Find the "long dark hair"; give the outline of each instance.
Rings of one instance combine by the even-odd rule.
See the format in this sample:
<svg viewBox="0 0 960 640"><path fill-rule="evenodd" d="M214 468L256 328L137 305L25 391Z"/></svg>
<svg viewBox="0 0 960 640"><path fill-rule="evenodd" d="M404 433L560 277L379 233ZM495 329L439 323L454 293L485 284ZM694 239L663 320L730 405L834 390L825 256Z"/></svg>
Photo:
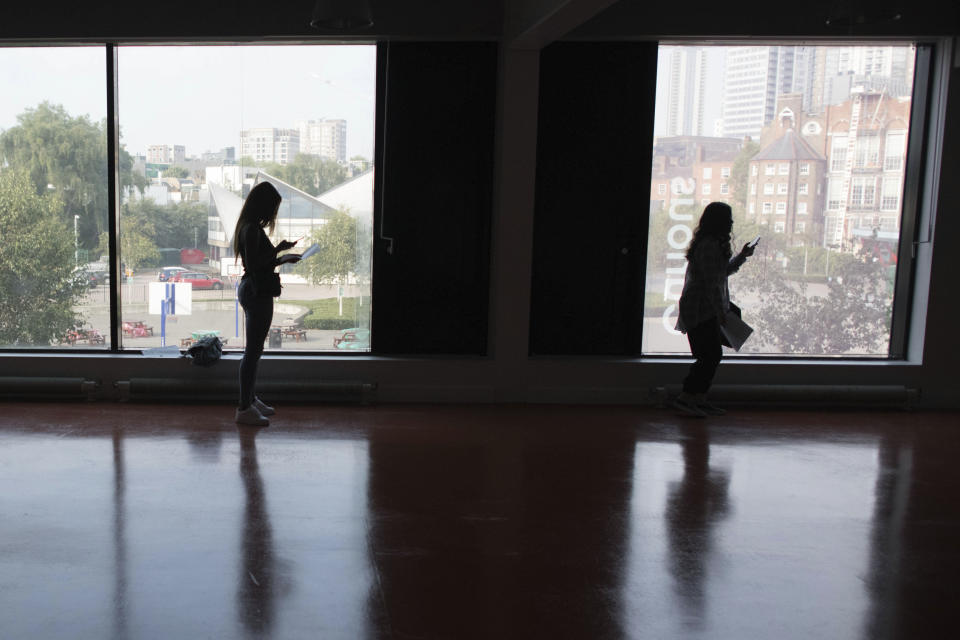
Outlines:
<svg viewBox="0 0 960 640"><path fill-rule="evenodd" d="M693 257L695 249L705 237L713 237L719 240L725 259L729 260L732 254L730 233L732 226L732 209L728 204L721 202L711 202L705 207L691 241L686 254L688 261Z"/></svg>
<svg viewBox="0 0 960 640"><path fill-rule="evenodd" d="M233 246L235 256L240 257L241 239L247 226L254 224L269 229L269 233L272 233L276 220L278 206L282 199L274 185L268 182L260 182L253 187L244 202L234 231Z"/></svg>

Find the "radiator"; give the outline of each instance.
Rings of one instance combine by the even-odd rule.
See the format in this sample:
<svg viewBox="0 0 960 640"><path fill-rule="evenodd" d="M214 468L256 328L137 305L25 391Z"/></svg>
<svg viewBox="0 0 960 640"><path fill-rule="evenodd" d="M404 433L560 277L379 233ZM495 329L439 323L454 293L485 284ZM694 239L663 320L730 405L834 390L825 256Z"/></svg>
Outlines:
<svg viewBox="0 0 960 640"><path fill-rule="evenodd" d="M919 390L899 385L714 385L709 394L711 400L728 404L737 404L755 406L777 406L807 408L836 407L869 408L896 408L908 410L915 406L919 398ZM661 407L682 390L679 385L651 388L651 396Z"/></svg>
<svg viewBox="0 0 960 640"><path fill-rule="evenodd" d="M91 401L96 398L100 385L98 381L77 377L10 376L0 378L0 397L15 400L76 400L80 399Z"/></svg>
<svg viewBox="0 0 960 640"><path fill-rule="evenodd" d="M175 378L133 378L113 383L120 401L150 401L173 400L184 402L235 402L238 394L238 381L234 379L221 379L199 380ZM288 403L305 403L334 402L368 404L372 401L377 386L373 383L357 381L336 381L313 379L269 379L257 381L257 392L271 401L280 401Z"/></svg>

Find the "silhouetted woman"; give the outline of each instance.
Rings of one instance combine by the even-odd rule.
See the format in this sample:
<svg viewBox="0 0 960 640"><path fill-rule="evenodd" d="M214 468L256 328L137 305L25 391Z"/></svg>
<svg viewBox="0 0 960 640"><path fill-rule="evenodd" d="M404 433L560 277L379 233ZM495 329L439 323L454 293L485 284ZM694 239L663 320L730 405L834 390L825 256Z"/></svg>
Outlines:
<svg viewBox="0 0 960 640"><path fill-rule="evenodd" d="M256 372L273 317L273 298L280 295L280 281L275 269L278 265L299 260L300 255L290 254L277 258L278 252L292 248L297 243L285 240L273 246L264 229L273 230L282 198L273 185L266 181L253 186L244 203L234 232L233 247L235 253L242 261L245 270L239 285L238 297L245 314L246 338L245 348L239 371L240 387L239 407L236 412L236 422L256 426L269 426L267 416L275 414L274 409L255 396Z"/></svg>
<svg viewBox="0 0 960 640"><path fill-rule="evenodd" d="M675 407L695 416L720 415L726 412L707 402L706 396L722 357L722 340L721 329L730 306L727 278L738 270L755 249L747 243L737 256L732 256L730 236L733 224L731 206L721 202L712 202L705 207L686 254L688 265L683 289L679 303L679 317L676 328L687 335L692 355L696 358L683 383L683 390L674 403Z"/></svg>

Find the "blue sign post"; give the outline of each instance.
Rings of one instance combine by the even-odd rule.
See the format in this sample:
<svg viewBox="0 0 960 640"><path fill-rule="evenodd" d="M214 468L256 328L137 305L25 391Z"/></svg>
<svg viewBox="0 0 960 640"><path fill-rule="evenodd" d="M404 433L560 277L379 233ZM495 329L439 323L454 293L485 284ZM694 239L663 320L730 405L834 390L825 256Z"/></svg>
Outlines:
<svg viewBox="0 0 960 640"><path fill-rule="evenodd" d="M176 288L174 284L170 283L166 283L166 294L161 304L161 347L166 346L165 341L165 337L166 315L175 315L175 292Z"/></svg>

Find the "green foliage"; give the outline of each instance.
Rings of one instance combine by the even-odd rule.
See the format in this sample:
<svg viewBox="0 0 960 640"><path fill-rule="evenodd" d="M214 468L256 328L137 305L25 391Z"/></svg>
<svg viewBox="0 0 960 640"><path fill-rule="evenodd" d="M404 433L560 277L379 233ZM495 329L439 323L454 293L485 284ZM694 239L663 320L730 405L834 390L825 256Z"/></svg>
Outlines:
<svg viewBox="0 0 960 640"><path fill-rule="evenodd" d="M688 226L692 232L695 228L703 209L701 205L679 205L674 208L675 214L692 216L689 221L679 221L671 218L667 208L652 212L650 218L650 223L648 235L648 252L647 267L650 272L662 272L667 265L666 253L685 253L686 248L680 249L673 248L669 245L668 236L669 230L674 226L680 224ZM678 266L676 262L671 262L670 266Z"/></svg>
<svg viewBox="0 0 960 640"><path fill-rule="evenodd" d="M0 344L47 346L78 322L74 307L82 298L86 284L74 276L75 259L73 230L62 222L64 205L58 194L38 195L31 179L25 171L9 169L0 169L0 298Z"/></svg>
<svg viewBox="0 0 960 640"><path fill-rule="evenodd" d="M87 116L71 117L62 106L44 102L33 108L29 108L17 117L18 124L0 134L0 165L22 170L29 178L37 196L52 191L58 195L63 204L59 216L72 228L74 215L78 215L78 235L81 248L92 249L97 245L100 233L106 230L108 205L106 128L104 122L94 123ZM121 186L133 186L142 189L146 181L132 173L132 157L121 148L119 162Z"/></svg>
<svg viewBox="0 0 960 640"><path fill-rule="evenodd" d="M339 315L339 304L337 298L326 298L317 300L299 301L293 301L285 300L285 302L309 308L310 312L303 318L303 326L307 329L340 330L364 325L366 315L363 311L368 310L367 306L359 307L359 299L355 297L346 297L342 298L343 306L343 316ZM364 299L364 305L369 305L369 299Z"/></svg>
<svg viewBox="0 0 960 640"><path fill-rule="evenodd" d="M736 210L743 212L746 208L746 204L749 169L749 164L752 158L760 151L760 147L758 143L751 141L745 143L743 147L735 159L732 166L730 182L731 200L730 204Z"/></svg>
<svg viewBox="0 0 960 640"><path fill-rule="evenodd" d="M307 154L298 154L292 162L285 165L270 163L263 166L263 170L269 174L311 195L318 195L344 182L347 178L346 169L335 161Z"/></svg>
<svg viewBox="0 0 960 640"><path fill-rule="evenodd" d="M186 248L194 246L194 238L205 239L208 222L208 207L204 204L189 202L179 202L164 206L158 205L152 199L146 198L124 205L121 219L125 217L143 221L151 227L149 237L158 248Z"/></svg>
<svg viewBox="0 0 960 640"><path fill-rule="evenodd" d="M303 247L316 243L320 246L317 254L298 263L295 268L295 272L314 284L345 284L349 274L355 271L358 262L357 239L357 221L347 213L339 210L333 213L326 223L314 230L307 241L303 242Z"/></svg>
<svg viewBox="0 0 960 640"><path fill-rule="evenodd" d="M162 170L163 177L168 178L184 179L190 177L190 172L186 168L174 165Z"/></svg>
<svg viewBox="0 0 960 640"><path fill-rule="evenodd" d="M809 283L787 276L775 261L762 259L749 261L738 276L737 291L747 299L756 299L760 302L750 307L748 321L755 327L757 339L747 343L746 351L761 349L790 354L829 355L884 352L888 346L892 299L887 293L883 266L847 255L831 254L831 278L827 285L827 295L811 295Z"/></svg>

